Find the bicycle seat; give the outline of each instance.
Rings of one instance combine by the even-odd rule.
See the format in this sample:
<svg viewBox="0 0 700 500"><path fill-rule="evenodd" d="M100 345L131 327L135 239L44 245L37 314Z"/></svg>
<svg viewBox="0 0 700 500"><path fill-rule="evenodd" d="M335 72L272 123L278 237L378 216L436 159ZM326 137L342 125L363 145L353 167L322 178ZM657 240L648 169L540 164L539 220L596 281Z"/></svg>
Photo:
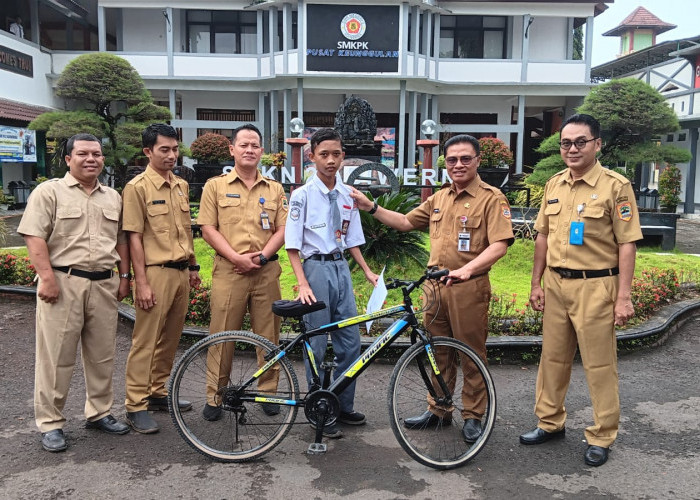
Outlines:
<svg viewBox="0 0 700 500"><path fill-rule="evenodd" d="M273 302L272 309L273 313L282 317L291 317L298 318L315 311L321 310L326 308L325 302L321 301L311 304L304 304L300 301L296 300L278 300Z"/></svg>

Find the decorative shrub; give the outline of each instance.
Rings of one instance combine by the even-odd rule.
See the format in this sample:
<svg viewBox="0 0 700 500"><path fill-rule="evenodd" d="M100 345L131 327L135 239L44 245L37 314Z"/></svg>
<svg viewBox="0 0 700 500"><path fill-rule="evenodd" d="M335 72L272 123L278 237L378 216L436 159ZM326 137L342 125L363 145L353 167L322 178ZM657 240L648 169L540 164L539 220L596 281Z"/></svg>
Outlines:
<svg viewBox="0 0 700 500"><path fill-rule="evenodd" d="M28 257L19 258L11 253L0 253L0 285L22 285L33 286L36 272Z"/></svg>
<svg viewBox="0 0 700 500"><path fill-rule="evenodd" d="M635 309L635 317L644 318L648 316L656 309L668 303L679 293L680 289L679 280L676 271L673 269L662 270L657 268L642 271L642 276L633 280L631 292L632 296L632 302Z"/></svg>
<svg viewBox="0 0 700 500"><path fill-rule="evenodd" d="M231 159L229 147L230 143L226 137L220 134L212 133L205 133L193 141L190 148L192 157L198 161L206 164L223 162Z"/></svg>
<svg viewBox="0 0 700 500"><path fill-rule="evenodd" d="M513 155L508 146L501 139L490 137L487 137L479 139L481 162L479 167L490 168L506 168L511 166L514 161Z"/></svg>
<svg viewBox="0 0 700 500"><path fill-rule="evenodd" d="M188 310L186 317L186 321L191 324L202 326L208 326L211 318L210 301L210 290L205 286L201 285L190 289L190 300Z"/></svg>
<svg viewBox="0 0 700 500"><path fill-rule="evenodd" d="M279 168L284 166L287 156L285 152L279 152L277 153L272 153L262 154L260 162L263 166L273 166Z"/></svg>
<svg viewBox="0 0 700 500"><path fill-rule="evenodd" d="M667 165L660 174L658 183L660 211L665 212L675 213L680 202L681 182L681 172L679 168L674 165Z"/></svg>

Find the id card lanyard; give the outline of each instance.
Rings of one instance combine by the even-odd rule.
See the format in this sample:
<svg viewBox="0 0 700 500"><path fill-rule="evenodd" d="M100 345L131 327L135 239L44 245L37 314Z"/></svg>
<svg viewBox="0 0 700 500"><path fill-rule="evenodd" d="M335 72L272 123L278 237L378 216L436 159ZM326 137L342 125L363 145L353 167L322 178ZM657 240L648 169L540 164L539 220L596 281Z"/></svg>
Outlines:
<svg viewBox="0 0 700 500"><path fill-rule="evenodd" d="M262 229L265 230L270 230L269 214L266 212L264 208L265 198L261 197L259 201L261 208L261 214L260 214Z"/></svg>
<svg viewBox="0 0 700 500"><path fill-rule="evenodd" d="M466 227L467 219L466 215L460 217L461 226L462 226L460 231L458 234L458 252L470 252L470 232L468 232Z"/></svg>
<svg viewBox="0 0 700 500"><path fill-rule="evenodd" d="M577 204L578 221L571 222L570 231L570 238L569 243L573 245L583 245L584 233L584 222L581 221L581 215L585 207L585 203Z"/></svg>

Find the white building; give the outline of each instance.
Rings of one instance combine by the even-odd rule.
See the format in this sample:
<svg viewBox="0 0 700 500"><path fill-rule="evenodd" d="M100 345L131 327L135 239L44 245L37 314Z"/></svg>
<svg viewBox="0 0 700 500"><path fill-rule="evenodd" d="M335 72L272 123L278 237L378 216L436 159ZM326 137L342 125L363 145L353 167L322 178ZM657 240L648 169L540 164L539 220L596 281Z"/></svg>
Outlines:
<svg viewBox="0 0 700 500"><path fill-rule="evenodd" d="M226 134L241 123L254 122L264 131L267 151L283 150L289 119L301 115L307 127L332 126L335 113L347 96L354 95L366 99L377 113L378 127L394 129L396 140L395 164L400 169L414 164L421 121L429 117L438 123L441 132L462 132L498 136L515 150L517 172L536 161L531 152L541 138L557 131L563 117L573 111L590 89L591 43L594 17L605 9L605 2L581 0L557 1L490 1L386 0L371 2L344 1L158 0L8 0L0 8L2 19L23 16L27 40L19 40L7 31L0 31L0 45L32 59L33 76L2 70L0 99L47 107L66 107L52 96L52 86L68 62L86 51L110 51L126 59L138 70L156 100L169 108L186 144L190 144L201 132L214 130ZM579 58L575 57L575 27L582 27L584 44Z"/></svg>

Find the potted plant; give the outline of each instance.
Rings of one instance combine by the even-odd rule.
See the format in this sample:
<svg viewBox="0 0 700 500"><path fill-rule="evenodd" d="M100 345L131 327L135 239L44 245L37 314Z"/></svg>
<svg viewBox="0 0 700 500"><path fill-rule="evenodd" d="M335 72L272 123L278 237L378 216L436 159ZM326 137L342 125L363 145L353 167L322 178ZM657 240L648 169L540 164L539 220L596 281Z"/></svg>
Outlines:
<svg viewBox="0 0 700 500"><path fill-rule="evenodd" d="M681 184L681 171L676 165L667 164L660 174L658 182L659 200L660 211L667 213L676 213L677 206L680 202Z"/></svg>
<svg viewBox="0 0 700 500"><path fill-rule="evenodd" d="M508 146L502 140L492 137L485 137L479 139L481 161L478 170L480 177L487 183L496 187L500 187L505 183L509 173L509 169L512 165L514 160L513 155Z"/></svg>

